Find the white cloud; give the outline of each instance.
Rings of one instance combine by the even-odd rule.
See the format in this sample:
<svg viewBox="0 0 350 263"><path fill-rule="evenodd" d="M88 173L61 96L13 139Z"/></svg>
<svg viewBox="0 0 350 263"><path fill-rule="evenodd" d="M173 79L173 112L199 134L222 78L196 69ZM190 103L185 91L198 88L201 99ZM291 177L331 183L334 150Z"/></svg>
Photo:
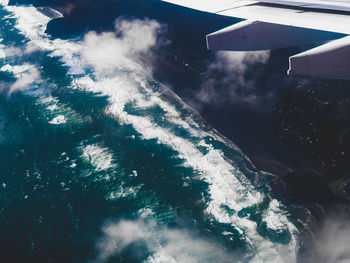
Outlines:
<svg viewBox="0 0 350 263"><path fill-rule="evenodd" d="M10 87L8 94L10 95L14 92L23 90L27 88L40 78L40 74L36 67L33 65L27 64L12 66L7 64L0 69L2 71L8 71L14 74L17 79Z"/></svg>
<svg viewBox="0 0 350 263"><path fill-rule="evenodd" d="M133 256L141 254L146 255L145 262L154 263L159 262L163 263L167 262L172 263L177 262L181 263L210 262L239 262L232 254L228 252L220 245L214 241L210 241L199 237L185 229L171 229L167 227L158 227L154 221L147 221L137 220L133 221L127 220L122 220L116 223L109 223L103 227L103 234L102 238L98 240L97 244L98 256L95 261L100 263L107 262L109 257L123 252L123 250L133 245L137 242L142 242L147 246L142 248L135 246L130 249ZM140 254L138 249L144 250ZM146 247L148 253L144 251Z"/></svg>
<svg viewBox="0 0 350 263"><path fill-rule="evenodd" d="M0 59L8 58L10 57L28 55L38 50L38 47L33 44L32 42L28 42L27 44L22 47L8 46L6 46L2 44L0 44Z"/></svg>
<svg viewBox="0 0 350 263"><path fill-rule="evenodd" d="M246 72L257 64L262 64L266 63L270 55L270 51L244 52L234 52L220 51L216 53L216 58L207 68L200 89L195 91L194 96L197 101L198 107L200 107L202 103L207 104L225 105L227 103L231 104L238 103L253 107L259 107L262 100L271 96L269 93L264 94L260 94L256 83L256 76L251 76L246 79Z"/></svg>
<svg viewBox="0 0 350 263"><path fill-rule="evenodd" d="M250 64L257 63L266 63L269 58L270 52L268 51L244 52L219 51L216 55L216 59L209 67L209 69L218 69L223 70L228 73L242 74L246 71Z"/></svg>
<svg viewBox="0 0 350 263"><path fill-rule="evenodd" d="M21 55L22 54L22 50L20 48L16 47L7 47L1 44L0 45L0 59L5 58Z"/></svg>
<svg viewBox="0 0 350 263"><path fill-rule="evenodd" d="M39 47L32 42L31 41L27 43L24 47L23 53L26 54L30 54L32 53L40 50Z"/></svg>
<svg viewBox="0 0 350 263"><path fill-rule="evenodd" d="M29 70L34 66L29 64L15 65L13 66L9 64L7 64L0 68L0 71L5 71L13 73L15 75L17 75Z"/></svg>
<svg viewBox="0 0 350 263"><path fill-rule="evenodd" d="M103 229L104 236L101 238L97 244L97 246L99 253L98 261L102 262L112 255L120 252L128 246L133 243L141 239L147 238L145 237L151 233L144 232L147 231L144 226L141 222L133 221L127 221L123 220L118 223L106 225Z"/></svg>
<svg viewBox="0 0 350 263"><path fill-rule="evenodd" d="M9 2L9 0L0 0L0 5L7 6Z"/></svg>
<svg viewBox="0 0 350 263"><path fill-rule="evenodd" d="M306 248L306 252L301 259L302 262L312 263L316 262L339 263L350 263L350 223L348 218L344 218L341 216L332 216L325 221L319 231L315 235L315 244Z"/></svg>
<svg viewBox="0 0 350 263"><path fill-rule="evenodd" d="M121 20L117 20L115 24L116 32L109 32L99 34L95 32L90 32L85 35L81 54L88 64L92 66L96 72L108 75L114 73L117 69L122 71L125 67L129 70L136 70L145 69L141 65L135 62L142 58L140 57L151 50L151 48L157 45L157 33L162 30L162 26L157 21L147 19L145 20L135 20L131 21Z"/></svg>

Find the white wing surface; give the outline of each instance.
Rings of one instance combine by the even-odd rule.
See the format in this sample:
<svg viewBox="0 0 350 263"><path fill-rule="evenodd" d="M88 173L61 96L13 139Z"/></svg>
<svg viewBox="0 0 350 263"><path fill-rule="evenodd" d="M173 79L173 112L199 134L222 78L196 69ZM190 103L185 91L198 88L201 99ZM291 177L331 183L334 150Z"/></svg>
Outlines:
<svg viewBox="0 0 350 263"><path fill-rule="evenodd" d="M331 1L315 0L242 0L165 0L165 2L219 15L240 18L244 21L207 35L208 49L245 51L252 50L274 49L292 46L311 44L328 42L324 48L318 48L312 51L312 58L318 57L314 53L321 52L320 57L327 57L328 63L311 63L307 52L302 53L303 59L295 59L294 55L290 60L289 74L295 74L318 77L350 79L350 70L348 61L350 61L350 38L346 36L350 35L350 1L335 0ZM338 48L341 41L342 48ZM334 40L343 39L339 41Z"/></svg>

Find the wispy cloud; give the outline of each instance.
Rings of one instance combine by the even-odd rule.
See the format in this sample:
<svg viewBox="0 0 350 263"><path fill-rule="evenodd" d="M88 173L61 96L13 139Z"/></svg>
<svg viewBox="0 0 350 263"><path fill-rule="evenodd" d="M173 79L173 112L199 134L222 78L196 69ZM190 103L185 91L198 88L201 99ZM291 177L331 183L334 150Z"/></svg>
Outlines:
<svg viewBox="0 0 350 263"><path fill-rule="evenodd" d="M15 76L17 80L13 83L11 84L3 85L3 89L8 86L8 95L10 95L15 92L18 91L22 91L26 89L31 86L34 82L40 79L40 74L38 70L34 65L28 64L27 64L12 66L8 64L0 68L0 71L6 71L11 72Z"/></svg>
<svg viewBox="0 0 350 263"><path fill-rule="evenodd" d="M119 255L127 251L133 259L146 262L175 262L184 263L207 262L239 262L232 253L227 252L221 245L213 241L196 236L196 234L186 229L175 229L163 226L159 226L153 221L146 221L141 219L132 221L128 220L122 220L118 222L111 222L106 224L103 228L103 236L97 242L96 246L98 255L94 262L102 263L107 262L110 257ZM138 247L137 244L144 244Z"/></svg>
<svg viewBox="0 0 350 263"><path fill-rule="evenodd" d="M257 75L249 71L265 64L268 60L270 55L269 51L250 52L234 52L220 51L216 53L215 60L210 63L203 75L202 83L200 89L195 91L193 96L196 101L197 106L200 108L200 104L208 104L221 105L237 103L246 105L252 108L256 107L260 107L264 100L271 98L274 94L267 92L261 93L257 84Z"/></svg>
<svg viewBox="0 0 350 263"><path fill-rule="evenodd" d="M0 71L6 71L12 73L17 80L13 83L1 82L1 90L7 91L9 96L14 92L19 91L23 91L40 78L40 74L36 66L26 62L20 65L13 65L7 64L1 67ZM20 47L14 46L7 46L0 44L0 59L5 59L6 62L8 60L10 62L14 59L7 60L11 57L25 58L24 57L33 55L34 52L38 51L38 47L31 42L29 42Z"/></svg>
<svg viewBox="0 0 350 263"><path fill-rule="evenodd" d="M33 67L22 73L21 72L18 78L14 84L12 84L9 90L9 95L16 91L20 91L25 89L32 84L39 78L40 74L38 70L34 67Z"/></svg>
<svg viewBox="0 0 350 263"><path fill-rule="evenodd" d="M0 44L0 60L2 57L2 59L16 56L18 57L20 56L29 55L36 51L38 51L38 47L33 44L32 42L28 42L28 43L20 47L16 46L6 46L2 44Z"/></svg>
<svg viewBox="0 0 350 263"><path fill-rule="evenodd" d="M138 62L143 59L141 58L149 53L151 49L159 44L159 39L157 36L164 30L164 26L153 20L148 19L142 20L136 19L131 21L119 19L115 23L115 32L107 32L99 34L95 32L90 32L86 34L83 42L82 55L86 62L93 67L96 73L101 73L109 75L115 73L116 70L122 70L125 68L129 70L145 70L144 65L141 66Z"/></svg>
<svg viewBox="0 0 350 263"><path fill-rule="evenodd" d="M335 216L333 215L328 218L324 221L322 225L315 235L315 240L313 244L306 247L305 251L301 257L301 262L312 263L320 262L331 263L350 263L350 223L349 218L344 217L339 215Z"/></svg>
<svg viewBox="0 0 350 263"><path fill-rule="evenodd" d="M101 239L97 243L97 247L99 255L96 262L103 262L111 256L115 254L119 253L123 250L128 246L140 240L147 238L150 234L145 225L140 221L127 221L123 220L116 223L112 223L106 224L103 228L103 235Z"/></svg>

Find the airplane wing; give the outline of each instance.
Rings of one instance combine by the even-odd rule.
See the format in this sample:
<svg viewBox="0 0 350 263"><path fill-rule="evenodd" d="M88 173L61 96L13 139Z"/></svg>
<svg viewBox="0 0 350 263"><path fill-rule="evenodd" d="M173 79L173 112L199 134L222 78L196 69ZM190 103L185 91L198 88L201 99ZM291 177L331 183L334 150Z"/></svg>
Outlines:
<svg viewBox="0 0 350 263"><path fill-rule="evenodd" d="M208 49L219 50L245 51L273 49L293 46L313 44L320 44L320 46L290 57L288 74L293 74L317 77L341 79L350 79L350 1L331 0L161 0L174 4L219 15L244 19L243 21L207 35L207 43Z"/></svg>

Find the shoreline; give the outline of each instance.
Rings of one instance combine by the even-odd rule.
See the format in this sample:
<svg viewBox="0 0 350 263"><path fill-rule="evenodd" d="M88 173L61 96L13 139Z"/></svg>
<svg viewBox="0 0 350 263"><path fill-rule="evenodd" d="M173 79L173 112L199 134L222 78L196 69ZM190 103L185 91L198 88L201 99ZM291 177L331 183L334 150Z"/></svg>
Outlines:
<svg viewBox="0 0 350 263"><path fill-rule="evenodd" d="M193 87L199 87L203 80L201 71L212 58L208 53L202 54L192 60L186 56L192 53L193 43L183 43L185 51L176 52L178 65L175 63L174 54L169 54L166 49L156 60L156 67L162 71L155 74L158 81L168 83L173 88L173 92L200 114L206 122L240 148L257 169L271 173L276 176L271 184L272 194L292 209L299 206L311 212L311 218L306 218L310 231L303 239L309 239L322 223L331 213L343 213L350 215L348 198L350 194L348 188L349 154L343 149L347 149L350 125L347 120L350 114L350 98L344 96L350 83L345 81L309 80L305 85L302 79L290 78L285 78L285 57L294 50L287 49L274 52L265 66L261 69L252 68L258 82L258 89L262 89L262 94L272 86L275 96L270 102L275 102L269 110L262 112L252 110L239 103L222 105L211 103L199 103L194 96L196 91ZM272 85L277 80L288 87ZM314 133L314 127L308 124L316 120L315 128L319 131ZM51 24L51 32L57 25L57 19ZM175 42L174 46L178 47L179 43ZM317 138L321 143L315 144ZM200 41L193 44L199 46ZM201 33L194 36L195 40ZM321 162L325 163L326 167L322 166ZM287 123L282 124L281 119ZM201 53L203 49L199 48Z"/></svg>

